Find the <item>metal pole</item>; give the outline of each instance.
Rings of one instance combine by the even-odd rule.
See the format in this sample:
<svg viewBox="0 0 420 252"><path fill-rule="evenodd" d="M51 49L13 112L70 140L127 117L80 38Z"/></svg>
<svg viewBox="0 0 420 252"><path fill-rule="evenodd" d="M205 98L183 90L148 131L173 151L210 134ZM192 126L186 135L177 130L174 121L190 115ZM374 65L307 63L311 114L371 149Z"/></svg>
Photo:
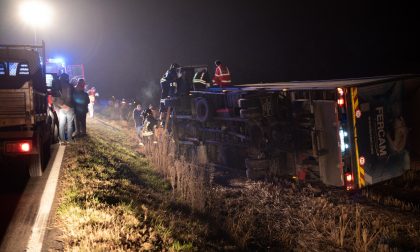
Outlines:
<svg viewBox="0 0 420 252"><path fill-rule="evenodd" d="M34 45L37 45L37 30L35 25L34 28Z"/></svg>

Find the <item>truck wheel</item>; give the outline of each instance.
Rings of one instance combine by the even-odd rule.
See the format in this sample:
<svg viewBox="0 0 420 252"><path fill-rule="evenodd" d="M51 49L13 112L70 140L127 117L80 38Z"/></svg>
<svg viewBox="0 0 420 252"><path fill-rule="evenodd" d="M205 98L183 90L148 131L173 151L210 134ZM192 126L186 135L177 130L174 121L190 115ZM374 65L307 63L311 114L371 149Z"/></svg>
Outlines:
<svg viewBox="0 0 420 252"><path fill-rule="evenodd" d="M35 139L36 143L36 147L38 151L38 154L32 155L29 158L29 173L30 177L37 177L42 176L42 173L46 158L45 155L45 147L46 146L41 143L41 138L39 131Z"/></svg>
<svg viewBox="0 0 420 252"><path fill-rule="evenodd" d="M60 140L58 140L59 132L58 125L54 123L53 123L51 127L51 131L52 143L56 143Z"/></svg>
<svg viewBox="0 0 420 252"><path fill-rule="evenodd" d="M50 158L51 154L51 147L53 139L53 135L51 134L54 132L50 132L50 134L47 141L44 143L43 148L44 148L43 153L44 154L43 157L44 158L42 167L46 167Z"/></svg>
<svg viewBox="0 0 420 252"><path fill-rule="evenodd" d="M240 98L242 99L238 99L238 107L242 109L245 109L253 107L259 107L260 105L260 104L259 100L255 99L248 99Z"/></svg>
<svg viewBox="0 0 420 252"><path fill-rule="evenodd" d="M211 108L209 104L205 98L196 100L195 106L196 112L196 119L201 122L205 122L210 119L211 115Z"/></svg>

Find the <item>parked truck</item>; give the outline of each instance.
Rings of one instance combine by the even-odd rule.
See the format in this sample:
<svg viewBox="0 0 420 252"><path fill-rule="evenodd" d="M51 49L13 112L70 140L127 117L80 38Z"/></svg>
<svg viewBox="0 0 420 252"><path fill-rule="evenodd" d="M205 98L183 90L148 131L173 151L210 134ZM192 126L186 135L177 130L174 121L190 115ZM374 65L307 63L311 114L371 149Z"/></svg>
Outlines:
<svg viewBox="0 0 420 252"><path fill-rule="evenodd" d="M48 105L45 69L46 64L45 59L45 45L44 42L40 46L34 45L0 45L0 161L7 163L11 160L17 160L21 166L27 168L31 177L37 176L41 176L48 162L51 151L51 144L53 137L54 119Z"/></svg>
<svg viewBox="0 0 420 252"><path fill-rule="evenodd" d="M258 179L262 178L269 179L286 176L295 176L301 179L319 181L332 186L342 186L349 190L359 188L398 176L420 160L420 122L416 112L420 98L420 75L406 75L324 81L294 82L243 85L224 88L208 88L204 90L193 90L191 79L197 67L183 67L178 70L181 74L175 95L162 100L170 114L168 124L169 131L176 141L182 154L194 152L198 148L205 148L209 161L220 167L233 168L244 171L249 178Z"/></svg>

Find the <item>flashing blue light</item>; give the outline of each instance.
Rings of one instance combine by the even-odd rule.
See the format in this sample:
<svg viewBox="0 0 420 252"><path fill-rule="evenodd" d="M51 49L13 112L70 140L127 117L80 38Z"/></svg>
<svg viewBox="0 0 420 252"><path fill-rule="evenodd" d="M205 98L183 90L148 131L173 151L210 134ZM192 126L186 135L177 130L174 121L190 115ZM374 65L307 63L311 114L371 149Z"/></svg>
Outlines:
<svg viewBox="0 0 420 252"><path fill-rule="evenodd" d="M65 64L65 60L63 58L59 57L55 58L52 58L48 59L48 62L52 63L61 64Z"/></svg>

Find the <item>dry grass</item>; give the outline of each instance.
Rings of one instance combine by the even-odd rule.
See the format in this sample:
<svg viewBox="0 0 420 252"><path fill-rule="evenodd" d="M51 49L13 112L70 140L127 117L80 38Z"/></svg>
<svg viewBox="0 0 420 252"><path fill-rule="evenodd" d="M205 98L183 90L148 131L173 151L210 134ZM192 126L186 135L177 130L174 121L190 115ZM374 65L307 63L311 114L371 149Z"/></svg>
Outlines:
<svg viewBox="0 0 420 252"><path fill-rule="evenodd" d="M147 160L140 154L130 148L130 137L115 128L107 127L92 120L89 125L89 137L81 140L76 145L70 145L66 150L63 171L61 179L58 214L56 223L62 232L60 239L63 243L65 251L140 251L144 250L163 251L192 251L206 247L207 241L203 237L209 233L208 224L186 212L177 203L172 200L173 196L170 184L155 171L151 169Z"/></svg>
<svg viewBox="0 0 420 252"><path fill-rule="evenodd" d="M183 155L176 155L176 144L171 138L171 137L162 132L155 137L144 140L145 145L142 150L150 161L152 165L158 172L162 174L170 181L173 193L181 201L189 204L192 210L204 211L208 197L208 189L212 182L212 167L199 164L194 155L191 161L187 161Z"/></svg>
<svg viewBox="0 0 420 252"><path fill-rule="evenodd" d="M191 250L195 248L200 251L219 250L237 250L310 251L411 251L420 249L420 220L413 212L402 212L397 209L385 208L360 199L360 194L350 195L340 190L321 189L305 185L298 186L292 182L284 181L275 184L249 181L240 182L230 187L213 184L213 170L204 166L198 165L198 160L193 159L188 161L182 157L171 138L163 134L159 134L156 139L149 139L141 150L150 162L150 166L168 180L166 185L150 169L146 172L136 168L139 163L147 164L143 159L139 159L133 151L139 148L132 129L124 123L106 121L116 130L126 131L131 133L114 134L112 138L113 156L123 164L123 168L134 172L140 183L134 183L134 188L149 188L148 195L154 199L150 201L144 199L145 193L128 192L128 197L137 203L125 202L122 207L130 209L135 205L133 213L138 223L121 218L117 222L126 223L127 230L140 228L145 218L152 224L161 241L152 243L154 250L176 249L181 250ZM107 130L102 126L103 133L97 136L98 141L105 146L110 145ZM139 205L143 205L149 210L145 211ZM100 218L108 221L107 215ZM229 245L228 240L233 240L233 245ZM202 217L198 217L194 213L200 213ZM107 233L118 232L111 229ZM124 229L119 236L124 237ZM116 179L121 174L116 173ZM98 148L101 153L105 150ZM139 243L134 247L139 248Z"/></svg>

